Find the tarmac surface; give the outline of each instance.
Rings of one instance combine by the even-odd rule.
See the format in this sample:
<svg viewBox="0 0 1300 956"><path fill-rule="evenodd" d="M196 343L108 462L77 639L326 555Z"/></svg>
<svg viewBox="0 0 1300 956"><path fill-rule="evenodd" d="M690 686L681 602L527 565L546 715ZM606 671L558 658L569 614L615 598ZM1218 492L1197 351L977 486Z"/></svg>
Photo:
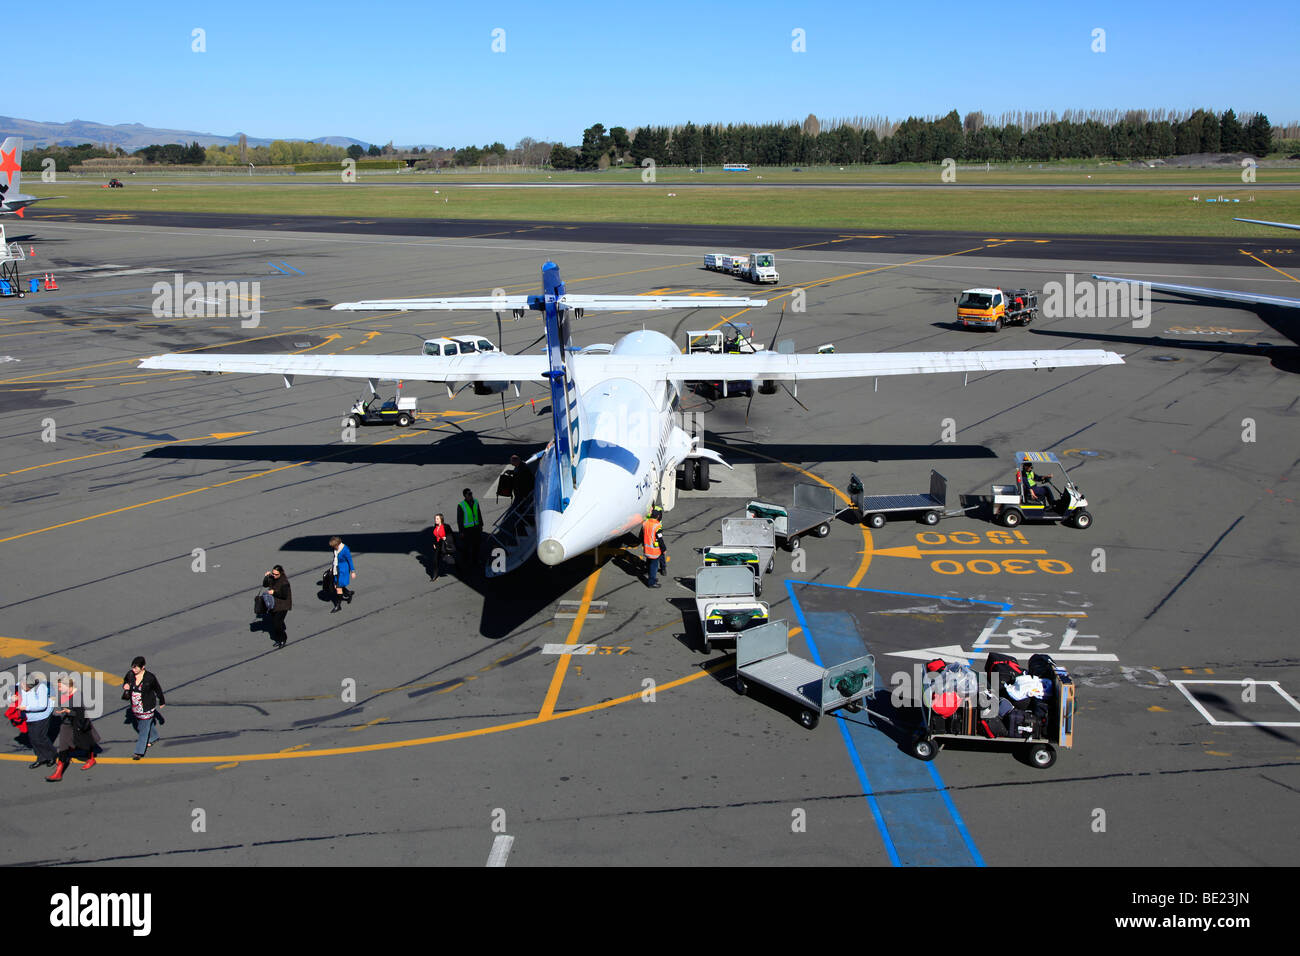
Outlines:
<svg viewBox="0 0 1300 956"><path fill-rule="evenodd" d="M23 275L55 272L61 288L0 301L0 521L2 666L105 672L104 753L96 767L47 784L17 743L0 753L4 864L198 865L483 864L494 848L513 865L1036 865L1289 865L1296 859L1294 810L1300 786L1300 666L1285 600L1300 564L1296 485L1300 368L1289 318L1157 296L1148 328L1125 316L1048 318L992 335L954 328L952 296L967 286L1043 284L1098 272L1288 293L1289 278L1233 251L1249 247L1269 266L1297 276L1300 248L1281 236L1252 247L1221 240L1050 238L1047 243L935 234L836 243L792 229L746 245L776 248L782 284L759 289L699 268L705 248L757 231L672 227L575 226L448 234L449 224L356 224L208 217L90 221L32 215L9 235L36 250ZM348 443L339 423L362 383L137 371L139 358L173 350L403 354L433 335L497 331L492 315L332 313L329 304L362 298L534 291L549 257L576 292L761 293L772 304L743 314L766 343L798 287L807 311L786 310L780 332L804 350L831 341L839 351L1110 348L1126 355L1123 367L820 383L753 400L682 397L704 420L708 444L737 466L736 491L684 492L665 520L671 564L662 590L645 589L639 550L615 545L552 570L534 565L495 585L448 570L434 581L427 531L436 510L451 515L462 487L474 488L489 524L505 509L492 490L511 453L539 450L550 437L544 392L482 397L407 382L422 411L414 428L364 428ZM804 729L781 698L734 693L729 648L702 654L691 588L699 548L717 542L719 519L742 511L747 480L769 501L788 500L793 482L820 480L842 490L855 472L871 493L924 491L932 466L969 502L1012 477L1013 452L1054 450L1088 496L1093 528L1029 525L1008 533L979 510L932 527L900 520L874 532L844 519L796 556L780 551L762 597L793 627L792 650L824 660L855 648L875 654L881 690L870 710ZM1029 768L1007 745L947 747L932 764L904 752L916 712L889 702L925 659L975 646L1049 652L1073 672L1079 697L1074 742L1048 770ZM260 282L261 319L155 316L153 284L183 280ZM134 655L144 654L168 694L161 740L136 764L117 686ZM575 325L579 342L610 342L645 323L673 336L720 323L722 312L592 314ZM264 570L279 562L294 583L288 647L276 651L249 612ZM350 544L358 567L355 600L334 615L316 587L334 533ZM533 317L503 326L507 351L532 349L541 327ZM593 646L582 656L553 653L565 643Z"/></svg>
<svg viewBox="0 0 1300 956"><path fill-rule="evenodd" d="M171 212L80 210L33 207L24 221L36 230L38 223L91 222L170 227L239 230L250 229L393 237L452 239L525 239L544 242L706 247L701 252L741 250L824 250L836 253L863 252L914 256L950 254L956 241L969 258L1000 257L1007 243L1016 242L1015 254L1021 259L1082 260L1104 259L1113 262L1237 265L1243 263L1243 252L1273 254L1278 247L1295 247L1295 243L1267 227L1254 227L1261 235L1251 239L1216 237L1041 235L997 231L990 233L916 231L866 228L858 230L794 227L625 223L579 223L411 218L360 219L348 217ZM10 228L10 240L23 231L23 223Z"/></svg>

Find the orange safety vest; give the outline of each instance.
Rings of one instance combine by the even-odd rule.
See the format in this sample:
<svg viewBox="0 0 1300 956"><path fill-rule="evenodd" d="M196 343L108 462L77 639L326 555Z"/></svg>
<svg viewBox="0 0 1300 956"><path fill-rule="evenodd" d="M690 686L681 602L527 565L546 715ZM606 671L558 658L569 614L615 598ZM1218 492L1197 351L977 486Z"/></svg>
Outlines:
<svg viewBox="0 0 1300 956"><path fill-rule="evenodd" d="M643 522L642 528L644 549L646 558L657 558L661 556L661 551L657 543L657 537L662 525L660 521L653 518L647 517Z"/></svg>

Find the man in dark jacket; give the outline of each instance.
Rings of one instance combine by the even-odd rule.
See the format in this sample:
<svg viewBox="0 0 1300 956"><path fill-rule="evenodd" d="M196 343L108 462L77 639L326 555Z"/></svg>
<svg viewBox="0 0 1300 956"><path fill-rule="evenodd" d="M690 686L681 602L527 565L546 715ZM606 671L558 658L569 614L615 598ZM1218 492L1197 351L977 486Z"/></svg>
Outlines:
<svg viewBox="0 0 1300 956"><path fill-rule="evenodd" d="M145 669L146 661L142 655L133 659L130 671L124 677L122 699L130 702L129 716L139 732L133 760L140 760L148 748L160 738L156 724L163 722L159 708L165 705L165 696L156 676Z"/></svg>
<svg viewBox="0 0 1300 956"><path fill-rule="evenodd" d="M281 565L276 565L264 577L263 586L273 599L273 606L269 616L269 622L272 639L276 647L283 647L287 641L285 618L292 605L291 587L286 573Z"/></svg>

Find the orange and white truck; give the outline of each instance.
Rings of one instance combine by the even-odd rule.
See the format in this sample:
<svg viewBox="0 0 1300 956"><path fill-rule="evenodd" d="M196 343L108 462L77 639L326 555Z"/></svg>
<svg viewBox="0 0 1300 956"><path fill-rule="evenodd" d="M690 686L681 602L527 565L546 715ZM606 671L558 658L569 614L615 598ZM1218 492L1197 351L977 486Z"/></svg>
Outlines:
<svg viewBox="0 0 1300 956"><path fill-rule="evenodd" d="M1004 290L1000 288L974 288L963 291L959 298L954 299L957 305L957 322L965 328L990 328L998 332L1007 324L1029 325L1038 312L1038 293L1024 289Z"/></svg>

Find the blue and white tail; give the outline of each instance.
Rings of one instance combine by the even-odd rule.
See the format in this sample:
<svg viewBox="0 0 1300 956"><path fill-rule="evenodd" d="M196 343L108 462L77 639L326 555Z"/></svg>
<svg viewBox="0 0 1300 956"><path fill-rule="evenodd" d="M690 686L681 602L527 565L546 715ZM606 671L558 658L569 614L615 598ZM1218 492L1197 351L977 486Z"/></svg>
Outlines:
<svg viewBox="0 0 1300 956"><path fill-rule="evenodd" d="M568 309L557 308L557 300L566 293L557 266L554 262L546 262L542 270L546 336L549 365L547 376L550 380L555 448L560 491L559 511L564 511L572 497L577 474L577 453L581 446L581 402L575 381L566 367L566 360L572 349Z"/></svg>

